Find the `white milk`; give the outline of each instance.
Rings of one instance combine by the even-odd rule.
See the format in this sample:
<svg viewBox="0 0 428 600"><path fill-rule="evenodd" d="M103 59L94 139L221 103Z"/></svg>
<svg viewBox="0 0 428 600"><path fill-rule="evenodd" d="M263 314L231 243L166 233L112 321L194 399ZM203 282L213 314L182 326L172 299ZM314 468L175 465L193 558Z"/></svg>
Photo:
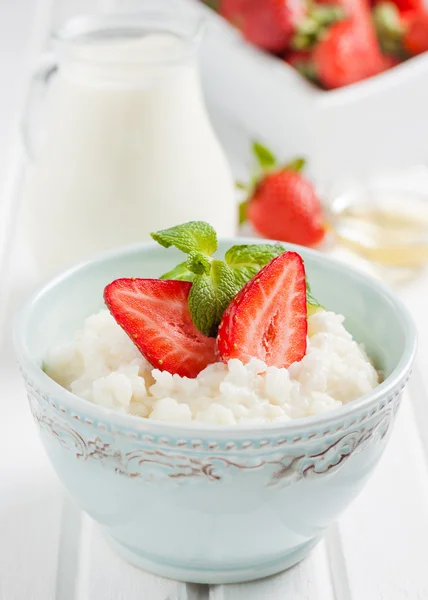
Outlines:
<svg viewBox="0 0 428 600"><path fill-rule="evenodd" d="M150 232L190 220L207 220L222 236L234 235L236 225L236 206L233 180L223 152L214 134L202 99L196 64L185 41L171 34L150 34L136 39L74 44L72 55L63 60L49 90L42 145L28 169L25 188L26 210L30 239L41 273L47 275L74 262L109 248L150 239Z"/></svg>

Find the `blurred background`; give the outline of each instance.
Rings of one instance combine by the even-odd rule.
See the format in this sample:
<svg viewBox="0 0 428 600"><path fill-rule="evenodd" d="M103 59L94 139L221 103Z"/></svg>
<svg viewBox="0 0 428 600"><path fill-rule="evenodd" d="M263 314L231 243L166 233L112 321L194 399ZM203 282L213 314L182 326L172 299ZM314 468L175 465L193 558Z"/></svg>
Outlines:
<svg viewBox="0 0 428 600"><path fill-rule="evenodd" d="M81 258L124 243L148 239L149 231L193 218L209 219L223 234L242 233L310 245L370 271L396 287L419 276L428 256L428 121L425 115L428 102L428 18L422 0L383 0L370 4L364 0L264 0L161 0L29 2L3 2L2 77L8 83L1 99L0 123L5 143L1 145L0 182L4 190L16 180L7 167L14 152L24 173L19 191L21 234L38 278L45 278ZM286 167L285 188L279 193L275 188L274 177ZM14 133L17 122L22 130L19 141ZM156 40L152 31L165 32ZM303 180L305 188L295 191Z"/></svg>

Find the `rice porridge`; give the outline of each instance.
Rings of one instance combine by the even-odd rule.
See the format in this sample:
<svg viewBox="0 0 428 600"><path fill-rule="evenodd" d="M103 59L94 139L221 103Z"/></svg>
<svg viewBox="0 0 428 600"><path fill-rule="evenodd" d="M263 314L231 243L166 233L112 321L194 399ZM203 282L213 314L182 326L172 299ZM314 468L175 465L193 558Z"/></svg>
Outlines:
<svg viewBox="0 0 428 600"><path fill-rule="evenodd" d="M379 383L378 374L370 362L362 345L358 344L344 326L344 318L340 315L322 310L308 317L307 351L302 360L286 368L268 367L263 361L253 358L246 364L235 358L209 365L193 379L153 368L106 309L85 320L83 328L70 343L52 349L46 358L44 367L47 374L64 387L90 402L118 411L167 422L224 425L259 423L282 421L318 414L347 404L376 387Z"/></svg>

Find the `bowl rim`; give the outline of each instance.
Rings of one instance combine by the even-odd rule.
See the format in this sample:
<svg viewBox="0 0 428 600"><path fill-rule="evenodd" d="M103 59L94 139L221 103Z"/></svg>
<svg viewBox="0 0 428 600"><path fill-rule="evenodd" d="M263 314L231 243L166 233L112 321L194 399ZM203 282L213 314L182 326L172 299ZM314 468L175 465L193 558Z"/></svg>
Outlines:
<svg viewBox="0 0 428 600"><path fill-rule="evenodd" d="M67 390L48 376L31 356L26 339L26 330L30 319L32 308L42 298L60 283L80 272L113 259L120 255L133 255L145 249L160 248L156 242L143 242L124 246L98 254L67 269L39 287L27 300L15 316L14 329L14 344L16 356L22 369L30 375L32 381L38 381L43 390L64 402L69 409L88 414L97 419L129 429L162 435L178 434L189 437L196 437L208 434L222 438L232 436L241 438L250 435L280 434L287 435L303 431L334 426L361 411L375 405L389 394L396 395L402 387L410 374L417 348L417 331L411 315L402 300L391 291L388 287L373 276L330 256L313 249L287 243L287 249L308 255L317 261L325 261L333 265L340 273L349 275L383 295L393 305L400 316L405 333L405 346L400 361L390 375L374 389L348 404L316 415L282 421L274 421L262 424L253 424L215 425L193 422L192 424L172 423L119 412L90 402ZM279 243L273 240L235 236L219 238L219 242L247 244L262 243Z"/></svg>

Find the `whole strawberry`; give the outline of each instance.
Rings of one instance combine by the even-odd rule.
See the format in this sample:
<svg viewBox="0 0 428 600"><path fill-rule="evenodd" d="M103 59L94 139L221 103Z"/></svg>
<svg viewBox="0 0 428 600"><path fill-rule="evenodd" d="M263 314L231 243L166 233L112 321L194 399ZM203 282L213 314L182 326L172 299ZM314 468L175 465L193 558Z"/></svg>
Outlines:
<svg viewBox="0 0 428 600"><path fill-rule="evenodd" d="M258 233L267 238L309 246L314 246L322 240L325 234L322 207L312 185L300 172L304 164L303 159L298 159L283 167L277 167L275 158L268 150L256 142L253 149L263 170L263 174L254 185L247 200L241 206L241 221L247 218Z"/></svg>
<svg viewBox="0 0 428 600"><path fill-rule="evenodd" d="M305 19L301 20L291 41L291 47L295 50L304 51L310 56L305 58L291 55L291 61L301 73L327 89L332 89L350 84L384 71L388 66L381 51L373 23L369 4L367 0L318 0L312 3ZM285 58L290 62L290 54Z"/></svg>
<svg viewBox="0 0 428 600"><path fill-rule="evenodd" d="M239 29L247 40L257 46L271 52L278 53L285 50L292 35L296 24L305 12L303 0L221 0L219 11L223 16Z"/></svg>
<svg viewBox="0 0 428 600"><path fill-rule="evenodd" d="M386 64L382 55L371 25L366 27L359 19L349 19L332 25L324 39L320 41L313 51L313 57L314 69L321 84L328 89L339 88L362 80L377 74L385 70Z"/></svg>

